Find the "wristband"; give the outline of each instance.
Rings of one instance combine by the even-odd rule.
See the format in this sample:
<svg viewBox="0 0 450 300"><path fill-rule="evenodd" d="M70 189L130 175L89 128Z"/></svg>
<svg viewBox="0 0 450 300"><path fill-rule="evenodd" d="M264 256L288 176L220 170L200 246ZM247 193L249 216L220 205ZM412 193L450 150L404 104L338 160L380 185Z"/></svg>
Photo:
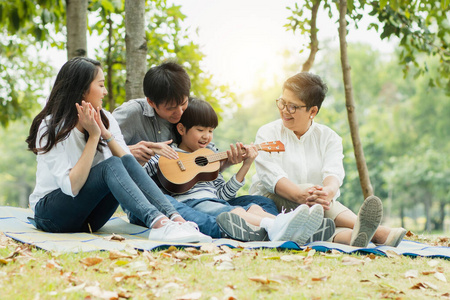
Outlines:
<svg viewBox="0 0 450 300"><path fill-rule="evenodd" d="M103 140L107 143L111 142L114 138L114 137L112 134L111 137L105 140Z"/></svg>

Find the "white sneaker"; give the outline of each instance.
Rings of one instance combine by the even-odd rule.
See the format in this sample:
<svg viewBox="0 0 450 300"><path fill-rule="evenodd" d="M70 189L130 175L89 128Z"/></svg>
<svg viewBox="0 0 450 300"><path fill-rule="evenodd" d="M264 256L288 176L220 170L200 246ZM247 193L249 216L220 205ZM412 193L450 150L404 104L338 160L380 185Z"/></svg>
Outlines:
<svg viewBox="0 0 450 300"><path fill-rule="evenodd" d="M200 232L197 224L193 222L189 221L187 221L183 223L179 223L182 228L186 231L193 235L197 235L198 237L198 242L201 243L210 243L212 242L212 238L211 237Z"/></svg>
<svg viewBox="0 0 450 300"><path fill-rule="evenodd" d="M200 239L200 232L195 233L186 230L184 226L182 226L178 223L170 220L162 221L163 226L159 228L151 228L149 235L149 240L153 240L165 242L186 243L198 243Z"/></svg>
<svg viewBox="0 0 450 300"><path fill-rule="evenodd" d="M324 215L323 207L319 204L316 204L309 208L309 214L306 221L303 226L299 228L291 240L295 242L300 246L305 244L310 237L318 230L322 223Z"/></svg>
<svg viewBox="0 0 450 300"><path fill-rule="evenodd" d="M296 231L304 225L309 215L309 207L305 204L298 206L295 210L288 213L283 212L277 215L274 221L272 228L268 231L269 239L272 241L291 241Z"/></svg>

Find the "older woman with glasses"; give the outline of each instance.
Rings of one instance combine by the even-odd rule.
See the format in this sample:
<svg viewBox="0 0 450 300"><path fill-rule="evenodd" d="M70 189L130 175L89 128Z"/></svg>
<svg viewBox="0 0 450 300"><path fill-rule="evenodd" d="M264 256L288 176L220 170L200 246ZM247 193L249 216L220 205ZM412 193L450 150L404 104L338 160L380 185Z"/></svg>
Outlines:
<svg viewBox="0 0 450 300"><path fill-rule="evenodd" d="M272 122L261 127L258 131L256 137L256 143L273 140L279 140L285 144L285 152L278 155L271 155L267 153L260 153L255 161L256 171L250 190L251 193L265 196L274 200L279 210L284 208L289 210L306 203L308 205L321 204L325 212L325 217L334 221L336 229L328 241L346 244L359 247L366 247L370 241L380 244L396 247L401 241L406 233L404 228L390 228L380 225L382 217L382 203L376 196L370 196L365 199L357 215L336 200L340 194L339 190L344 178L342 139L332 130L327 126L314 122L314 117L318 114L327 91L327 87L320 77L306 72L301 72L289 78L283 85L282 97L276 100L276 104L280 112L281 119Z"/></svg>

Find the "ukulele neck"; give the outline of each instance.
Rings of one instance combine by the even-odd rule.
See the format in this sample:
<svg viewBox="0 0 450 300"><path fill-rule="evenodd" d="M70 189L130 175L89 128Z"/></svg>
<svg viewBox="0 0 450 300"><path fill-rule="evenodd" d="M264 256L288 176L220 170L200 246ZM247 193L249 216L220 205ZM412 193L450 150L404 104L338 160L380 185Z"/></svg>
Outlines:
<svg viewBox="0 0 450 300"><path fill-rule="evenodd" d="M226 160L228 158L227 153L228 152L219 152L207 156L207 159L209 163L214 163L214 162Z"/></svg>

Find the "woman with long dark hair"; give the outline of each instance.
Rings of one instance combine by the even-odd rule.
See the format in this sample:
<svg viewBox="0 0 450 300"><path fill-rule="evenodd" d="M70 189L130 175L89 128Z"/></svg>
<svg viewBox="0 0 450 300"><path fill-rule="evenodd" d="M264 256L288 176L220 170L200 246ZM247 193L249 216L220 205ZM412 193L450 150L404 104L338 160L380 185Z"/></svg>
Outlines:
<svg viewBox="0 0 450 300"><path fill-rule="evenodd" d="M33 120L27 140L29 150L37 155L36 186L30 198L30 205L35 214L34 219L37 228L49 232L92 232L101 228L116 210L119 204L130 211L150 228L149 239L162 241L183 242L200 242L211 241L211 238L200 233L194 223L186 222L177 212L131 154L123 139L119 126L110 113L102 109L102 99L107 93L104 84L105 79L100 63L92 59L77 57L65 63L58 74L45 107Z"/></svg>

